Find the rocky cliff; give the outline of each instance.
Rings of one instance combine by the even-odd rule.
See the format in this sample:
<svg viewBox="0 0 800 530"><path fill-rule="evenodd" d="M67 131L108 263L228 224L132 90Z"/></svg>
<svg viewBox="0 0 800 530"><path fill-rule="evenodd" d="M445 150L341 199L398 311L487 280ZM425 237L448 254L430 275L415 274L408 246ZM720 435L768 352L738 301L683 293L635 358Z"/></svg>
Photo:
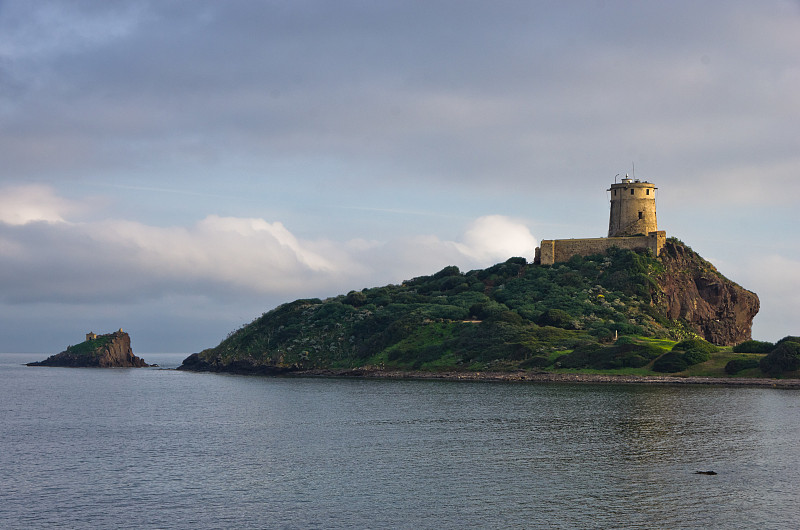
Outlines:
<svg viewBox="0 0 800 530"><path fill-rule="evenodd" d="M69 346L65 351L49 357L45 360L40 362L28 363L28 366L92 367L144 367L149 366L144 360L134 355L131 348L129 335L121 330L114 333L102 335L74 346Z"/></svg>
<svg viewBox="0 0 800 530"><path fill-rule="evenodd" d="M751 338L752 322L760 307L759 299L756 294L743 288L721 275L713 265L702 258L690 248L675 240L668 240L660 256L665 270L656 277L661 291L654 297L656 303L664 308L667 319L685 321L693 331L710 342L720 345L732 345L740 343Z"/></svg>

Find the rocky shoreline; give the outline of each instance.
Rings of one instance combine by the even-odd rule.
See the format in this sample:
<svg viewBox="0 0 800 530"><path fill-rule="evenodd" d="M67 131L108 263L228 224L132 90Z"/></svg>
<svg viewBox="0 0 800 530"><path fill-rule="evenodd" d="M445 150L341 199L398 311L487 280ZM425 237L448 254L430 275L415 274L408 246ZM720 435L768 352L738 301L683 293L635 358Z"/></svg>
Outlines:
<svg viewBox="0 0 800 530"><path fill-rule="evenodd" d="M296 366L285 367L256 364L246 361L235 361L227 364L214 362L210 363L200 358L199 354L195 353L186 358L178 369L187 371L287 377L329 377L375 379L433 380L458 381L565 383L607 384L702 385L741 386L800 389L800 379L744 378L737 377L655 376L565 373L524 371L502 372L483 371L479 372L457 371L417 371L387 370L374 367L342 370L318 369L303 369Z"/></svg>
<svg viewBox="0 0 800 530"><path fill-rule="evenodd" d="M450 381L518 382L567 383L611 384L700 385L743 386L800 389L800 379L740 378L658 376L587 374L540 372L445 372L399 371L354 369L338 371L332 370L313 370L288 372L282 375L296 377L335 377L381 379L445 380Z"/></svg>

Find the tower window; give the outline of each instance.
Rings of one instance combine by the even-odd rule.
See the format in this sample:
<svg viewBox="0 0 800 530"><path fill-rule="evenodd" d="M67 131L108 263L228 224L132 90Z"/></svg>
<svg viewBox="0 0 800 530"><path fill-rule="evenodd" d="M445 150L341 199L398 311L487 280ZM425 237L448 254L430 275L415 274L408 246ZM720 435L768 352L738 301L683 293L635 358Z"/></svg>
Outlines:
<svg viewBox="0 0 800 530"><path fill-rule="evenodd" d="M648 195L650 194L650 190L648 188L646 191L647 196Z"/></svg>
<svg viewBox="0 0 800 530"><path fill-rule="evenodd" d="M641 211L638 212L638 217L639 219L643 219L643 212Z"/></svg>
<svg viewBox="0 0 800 530"><path fill-rule="evenodd" d="M632 189L630 191L632 196L633 194L634 196L634 189Z"/></svg>

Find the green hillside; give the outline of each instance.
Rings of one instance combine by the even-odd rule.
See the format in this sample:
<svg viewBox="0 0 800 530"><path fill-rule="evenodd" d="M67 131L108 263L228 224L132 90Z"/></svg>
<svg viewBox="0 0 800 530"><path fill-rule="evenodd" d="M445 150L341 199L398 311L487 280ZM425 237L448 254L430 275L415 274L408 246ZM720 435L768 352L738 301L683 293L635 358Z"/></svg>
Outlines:
<svg viewBox="0 0 800 530"><path fill-rule="evenodd" d="M800 338L790 336L774 344L749 339L753 315L759 310L758 296L723 277L714 267L677 239L671 238L658 259L646 252L612 249L604 254L575 258L552 266L533 265L518 257L485 269L463 273L452 265L432 275L415 278L397 285L369 288L325 300L303 299L282 305L233 332L217 346L187 357L180 369L265 374L293 372L318 373L413 372L497 372L534 371L643 375L666 374L721 377L800 377ZM703 340L702 335L716 342L736 347L720 347Z"/></svg>
<svg viewBox="0 0 800 530"><path fill-rule="evenodd" d="M569 262L552 266L529 265L524 258L513 258L489 268L464 273L451 266L433 274L394 285L364 289L326 300L306 299L284 304L229 335L219 346L203 351L199 356L206 363L321 369L372 367L421 370L452 369L475 370L505 370L548 366L612 368L640 367L670 348L674 342L693 335L683 323L664 318L664 310L653 303L658 290L657 277L663 266L660 261L646 254L614 249L604 255L572 258ZM615 342L618 336L637 337ZM561 354L572 352L556 365Z"/></svg>

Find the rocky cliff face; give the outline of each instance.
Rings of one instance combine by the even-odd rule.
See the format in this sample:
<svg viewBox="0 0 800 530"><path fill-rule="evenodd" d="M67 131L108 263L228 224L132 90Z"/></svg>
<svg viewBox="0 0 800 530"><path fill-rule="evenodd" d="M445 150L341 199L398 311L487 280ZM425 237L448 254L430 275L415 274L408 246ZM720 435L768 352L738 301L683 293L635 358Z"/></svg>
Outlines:
<svg viewBox="0 0 800 530"><path fill-rule="evenodd" d="M713 265L703 259L689 248L675 241L671 240L666 243L660 257L665 269L657 278L661 292L656 295L656 303L665 308L667 318L685 321L691 329L710 342L720 345L734 345L750 339L753 319L759 310L760 304L758 296L754 293L743 288L721 275Z"/></svg>
<svg viewBox="0 0 800 530"><path fill-rule="evenodd" d="M144 360L134 355L131 348L129 335L121 331L99 336L95 339L73 346L68 347L65 351L52 356L41 362L28 363L28 366L94 367L144 367L149 366Z"/></svg>

